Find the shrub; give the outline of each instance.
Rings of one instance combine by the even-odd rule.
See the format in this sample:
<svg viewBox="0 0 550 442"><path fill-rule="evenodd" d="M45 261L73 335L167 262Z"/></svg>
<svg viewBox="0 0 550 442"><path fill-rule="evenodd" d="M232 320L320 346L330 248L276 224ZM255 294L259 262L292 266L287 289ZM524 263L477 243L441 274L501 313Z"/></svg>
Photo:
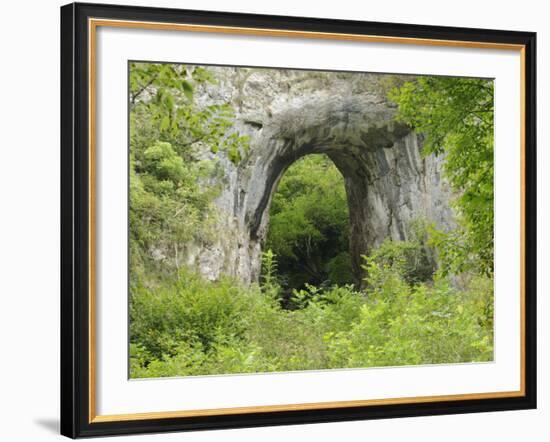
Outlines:
<svg viewBox="0 0 550 442"><path fill-rule="evenodd" d="M399 271L400 261L381 262L375 256L366 259L368 290L358 292L351 285L320 288L310 285L293 293L294 310L285 310L266 288L241 286L229 278L209 283L191 272L181 271L179 281L165 282L156 290L140 287L132 292L130 334L130 368L132 377L151 377L237 373L449 363L493 360L493 294L492 279L480 276L471 279L465 289L459 290L439 275L428 283L409 284Z"/></svg>
<svg viewBox="0 0 550 442"><path fill-rule="evenodd" d="M415 284L432 280L436 269L434 256L435 252L427 245L429 227L421 220L415 220L409 226L409 235L410 239L407 241L394 241L390 238L384 240L380 246L370 254L369 259L380 266L390 266L407 284Z"/></svg>
<svg viewBox="0 0 550 442"><path fill-rule="evenodd" d="M492 281L487 278L476 278L468 290L460 291L453 288L446 279L436 278L432 286L422 284L410 285L393 266L399 267L400 263L396 262L392 265L377 262L375 258L366 258L369 291L365 303L361 306L358 320L353 323L350 329L333 334L328 341L330 366L362 367L467 362L492 360L493 354L492 308L493 302Z"/></svg>
<svg viewBox="0 0 550 442"><path fill-rule="evenodd" d="M140 344L154 357L160 359L165 355L173 356L181 342L191 342L207 351L224 339L237 339L243 336L250 310L255 308L254 304L264 298L258 296L257 286L245 291L228 278L214 283L208 283L197 275L186 271L181 271L178 280L154 290L143 287L139 287L132 291L130 307L130 331L131 341Z"/></svg>

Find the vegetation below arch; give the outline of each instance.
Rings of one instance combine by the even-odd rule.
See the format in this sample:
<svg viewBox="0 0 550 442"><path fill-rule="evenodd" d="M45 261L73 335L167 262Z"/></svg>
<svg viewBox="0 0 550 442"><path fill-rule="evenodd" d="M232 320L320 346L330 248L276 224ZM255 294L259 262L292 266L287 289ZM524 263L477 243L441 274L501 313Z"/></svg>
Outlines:
<svg viewBox="0 0 550 442"><path fill-rule="evenodd" d="M181 271L178 279L165 283L153 291L144 287L135 288L131 302L130 377L152 377L324 369L490 361L493 357L493 317L492 280L485 276L473 277L463 289L456 289L444 278L437 277L429 284L409 284L400 258L388 265L388 249L383 256L376 254L365 260L369 275L367 291L360 292L347 285L321 289L311 286L293 293L294 310L283 309L278 298L280 288L269 277L263 286L244 287L227 277L213 283L205 281L198 275Z"/></svg>

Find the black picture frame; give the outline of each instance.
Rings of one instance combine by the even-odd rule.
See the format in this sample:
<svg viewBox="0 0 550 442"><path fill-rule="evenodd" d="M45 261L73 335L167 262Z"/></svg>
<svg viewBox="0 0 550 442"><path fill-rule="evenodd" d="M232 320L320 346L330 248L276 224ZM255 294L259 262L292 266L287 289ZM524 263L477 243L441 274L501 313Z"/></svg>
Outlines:
<svg viewBox="0 0 550 442"><path fill-rule="evenodd" d="M536 71L536 33L339 20L141 7L74 3L61 7L61 434L72 438L137 433L231 428L415 416L419 416L536 408ZM89 269L90 246L88 234L90 223L89 203L90 199L88 142L89 138L89 39L89 18L170 23L180 23L217 26L379 36L452 41L522 45L524 52L525 101L524 106L524 303L524 396L430 402L280 411L189 417L175 417L97 422L90 421L90 343Z"/></svg>

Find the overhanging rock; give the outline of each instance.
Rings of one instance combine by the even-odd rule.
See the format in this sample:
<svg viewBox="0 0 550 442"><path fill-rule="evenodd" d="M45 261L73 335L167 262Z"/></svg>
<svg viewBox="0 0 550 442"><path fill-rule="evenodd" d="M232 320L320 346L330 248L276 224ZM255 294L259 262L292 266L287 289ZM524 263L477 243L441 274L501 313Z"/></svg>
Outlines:
<svg viewBox="0 0 550 442"><path fill-rule="evenodd" d="M394 119L396 109L386 98L381 75L264 69L211 68L219 80L218 85L205 87L195 92L199 105L230 102L236 111L235 129L250 136L251 148L249 156L237 168L227 159L220 160L219 165L224 171L220 180L223 190L216 203L219 208L219 238L208 244L198 244L188 248L186 261L209 279L216 279L223 274L233 275L247 284L258 280L261 263L261 248L267 232L271 199L283 174L292 163L308 154L323 153L328 155L344 177L349 207L351 234L350 251L356 276L361 276L361 256L388 237L398 240L407 239L409 222L421 217L441 227L448 227L453 217L449 207L450 190L442 175L441 158L421 156L422 138Z"/></svg>

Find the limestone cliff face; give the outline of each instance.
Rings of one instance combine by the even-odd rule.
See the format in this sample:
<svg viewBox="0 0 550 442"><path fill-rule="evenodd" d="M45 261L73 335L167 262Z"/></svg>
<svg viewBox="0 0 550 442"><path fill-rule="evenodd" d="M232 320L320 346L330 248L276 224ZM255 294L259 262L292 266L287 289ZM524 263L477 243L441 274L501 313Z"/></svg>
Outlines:
<svg viewBox="0 0 550 442"><path fill-rule="evenodd" d="M381 76L372 74L328 73L290 70L227 68L211 68L220 82L216 85L205 86L195 92L199 106L230 101L236 111L235 130L250 136L252 149L247 157L237 168L227 159L218 160L223 172L223 189L216 203L219 208L219 238L208 244L195 245L187 249L186 261L210 279L216 279L222 274L234 275L246 283L257 280L260 270L261 247L267 231L271 198L284 171L300 157L314 153L326 153L344 175L350 213L351 237L350 249L356 273L360 273L360 257L386 238L407 239L407 223L416 218L425 218L444 228L453 222L449 204L450 191L441 174L441 158L421 156L422 138L394 120L396 109L386 98L380 84Z"/></svg>

